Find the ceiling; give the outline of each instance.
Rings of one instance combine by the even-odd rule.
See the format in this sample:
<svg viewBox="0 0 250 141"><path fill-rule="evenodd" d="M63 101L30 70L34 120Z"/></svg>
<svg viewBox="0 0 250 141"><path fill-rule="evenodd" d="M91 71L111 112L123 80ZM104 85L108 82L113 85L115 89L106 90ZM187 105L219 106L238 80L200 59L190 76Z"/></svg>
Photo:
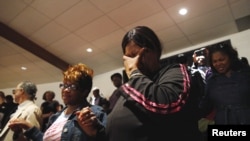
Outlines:
<svg viewBox="0 0 250 141"><path fill-rule="evenodd" d="M94 69L95 75L100 74L123 67L122 60L121 41L124 34L133 27L139 25L145 25L150 27L157 33L163 44L163 54L188 47L217 38L236 33L240 31L237 21L250 15L250 0L0 0L0 76L1 80L0 85L0 89L10 88L15 87L21 80L30 80L38 84L62 81L62 71L70 64L75 64L79 62L85 63ZM178 15L178 10L184 7L190 11L184 16ZM85 52L87 48L92 48L94 52L90 53ZM20 69L21 65L29 68L24 71Z"/></svg>

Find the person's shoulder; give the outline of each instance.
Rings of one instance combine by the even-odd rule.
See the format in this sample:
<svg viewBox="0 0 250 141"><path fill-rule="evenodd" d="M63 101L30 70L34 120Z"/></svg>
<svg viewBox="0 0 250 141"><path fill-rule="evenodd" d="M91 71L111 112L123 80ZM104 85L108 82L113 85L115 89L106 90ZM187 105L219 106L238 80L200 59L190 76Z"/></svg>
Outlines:
<svg viewBox="0 0 250 141"><path fill-rule="evenodd" d="M19 104L18 103L14 103L13 102L12 107L18 107Z"/></svg>
<svg viewBox="0 0 250 141"><path fill-rule="evenodd" d="M8 105L8 103L4 102L1 104L1 108L3 105L4 107Z"/></svg>
<svg viewBox="0 0 250 141"><path fill-rule="evenodd" d="M21 106L24 108L28 110L31 109L38 109L36 108L40 109L40 107L33 101L25 101L27 102L23 105Z"/></svg>
<svg viewBox="0 0 250 141"><path fill-rule="evenodd" d="M166 70L174 68L180 68L181 66L181 64L175 63L172 63L168 64L162 65L160 69L162 70Z"/></svg>
<svg viewBox="0 0 250 141"><path fill-rule="evenodd" d="M7 102L6 104L5 102L1 104L0 107L0 112L6 111L6 110L8 107Z"/></svg>
<svg viewBox="0 0 250 141"><path fill-rule="evenodd" d="M102 104L108 100L104 97L102 96L101 96L99 98L99 102Z"/></svg>
<svg viewBox="0 0 250 141"><path fill-rule="evenodd" d="M99 98L103 101L104 101L108 100L104 97L101 97Z"/></svg>
<svg viewBox="0 0 250 141"><path fill-rule="evenodd" d="M212 73L208 76L206 78L206 83L209 84L214 83L214 82L217 78L221 76L222 75L220 75L217 73L214 72Z"/></svg>
<svg viewBox="0 0 250 141"><path fill-rule="evenodd" d="M53 100L53 102L54 104L59 105L60 104L59 101L55 100Z"/></svg>
<svg viewBox="0 0 250 141"><path fill-rule="evenodd" d="M189 74L191 70L188 69L185 65L176 63L170 63L172 64L168 64L161 67L160 72L162 72L162 73L171 71L171 73L177 73L177 74L181 72L179 71L185 71L185 69L188 73Z"/></svg>
<svg viewBox="0 0 250 141"><path fill-rule="evenodd" d="M10 102L12 103L6 103L6 106L11 107L11 108L14 107L18 106L18 103Z"/></svg>
<svg viewBox="0 0 250 141"><path fill-rule="evenodd" d="M247 66L238 71L239 74L245 78L243 79L249 79L250 77L250 67Z"/></svg>
<svg viewBox="0 0 250 141"><path fill-rule="evenodd" d="M31 105L30 108L33 109L38 110L36 109L40 110L41 108L37 105L35 103Z"/></svg>
<svg viewBox="0 0 250 141"><path fill-rule="evenodd" d="M30 104L25 106L26 107L24 107L27 112L30 113L41 115L42 111L41 113L41 108L33 102L33 103Z"/></svg>
<svg viewBox="0 0 250 141"><path fill-rule="evenodd" d="M45 106L49 104L47 103L49 102L45 101L43 102L42 102L41 106Z"/></svg>
<svg viewBox="0 0 250 141"><path fill-rule="evenodd" d="M250 66L245 66L241 68L240 71L244 72L248 72L249 74L250 70Z"/></svg>

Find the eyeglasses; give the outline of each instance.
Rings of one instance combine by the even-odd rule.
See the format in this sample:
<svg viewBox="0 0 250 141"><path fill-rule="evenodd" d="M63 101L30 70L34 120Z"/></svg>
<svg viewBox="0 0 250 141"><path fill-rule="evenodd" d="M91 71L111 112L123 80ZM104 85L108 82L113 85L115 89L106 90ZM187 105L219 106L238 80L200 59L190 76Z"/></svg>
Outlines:
<svg viewBox="0 0 250 141"><path fill-rule="evenodd" d="M17 89L18 90L21 90L23 88L17 88L12 90L12 94L16 94Z"/></svg>
<svg viewBox="0 0 250 141"><path fill-rule="evenodd" d="M64 89L68 88L66 89L70 90L77 90L79 88L74 84L61 84L63 83L59 84L59 88Z"/></svg>

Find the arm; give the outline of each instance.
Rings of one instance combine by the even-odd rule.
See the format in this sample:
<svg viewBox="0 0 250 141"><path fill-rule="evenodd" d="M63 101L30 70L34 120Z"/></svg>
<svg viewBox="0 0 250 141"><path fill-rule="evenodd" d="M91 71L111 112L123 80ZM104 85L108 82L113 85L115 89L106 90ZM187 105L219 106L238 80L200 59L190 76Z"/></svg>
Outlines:
<svg viewBox="0 0 250 141"><path fill-rule="evenodd" d="M105 135L105 130L107 117L106 113L101 110L102 108L98 106L94 105L95 106L87 107L84 108L80 111L78 111L76 112L77 118L78 123L81 128L92 140L99 141L104 141Z"/></svg>
<svg viewBox="0 0 250 141"><path fill-rule="evenodd" d="M176 112L180 110L186 101L189 91L190 87L190 83L189 76L186 69L185 65L175 64L171 64L160 69L160 63L155 52L149 49L141 48L137 56L133 57L129 57L130 54L128 53L123 56L123 61L126 72L129 78L128 82L121 87L122 95L129 102L143 112L147 113L150 112L163 115Z"/></svg>
<svg viewBox="0 0 250 141"><path fill-rule="evenodd" d="M10 121L9 128L14 131L17 132L23 130L25 130L24 134L27 138L38 141L42 141L43 139L43 133L36 127L29 122L24 119L20 118L16 119L14 119Z"/></svg>
<svg viewBox="0 0 250 141"><path fill-rule="evenodd" d="M20 135L22 133L27 131L31 128L37 128L38 131L40 131L41 121L42 120L41 118L42 114L40 108L35 105L30 105L26 107L24 111L23 110L21 116L17 119L13 119L10 123L10 128ZM30 138L30 136L26 136L25 132L24 135L28 138ZM36 140L37 138L38 137L33 138Z"/></svg>
<svg viewBox="0 0 250 141"><path fill-rule="evenodd" d="M131 73L128 83L122 86L123 96L128 98L127 100L135 101L140 104L139 108L142 108L157 114L167 114L176 112L180 110L184 104L188 95L190 84L189 80L189 76L187 72L185 66L177 64L172 64L174 65L167 66L160 70L152 79L140 73L140 71L136 70Z"/></svg>

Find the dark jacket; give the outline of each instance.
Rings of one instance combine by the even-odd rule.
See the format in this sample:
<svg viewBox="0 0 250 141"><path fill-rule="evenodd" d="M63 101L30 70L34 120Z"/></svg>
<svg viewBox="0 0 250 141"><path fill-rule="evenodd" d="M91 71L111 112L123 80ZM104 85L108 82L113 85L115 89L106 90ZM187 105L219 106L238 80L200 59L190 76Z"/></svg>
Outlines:
<svg viewBox="0 0 250 141"><path fill-rule="evenodd" d="M215 109L215 124L250 124L250 94L249 90L250 84L250 69L248 68L244 68L246 69L241 69L237 71L232 72L230 77L227 77L223 75L216 73L215 72L209 80L208 80L206 88L206 94L204 98L202 100L200 107L204 109L205 113L214 107Z"/></svg>
<svg viewBox="0 0 250 141"><path fill-rule="evenodd" d="M18 104L13 102L9 102L11 103L3 103L0 107L0 113L3 113L3 116L1 120L0 119L1 123L0 128L1 129L6 125L10 118L11 114L13 114L16 110L18 106Z"/></svg>
<svg viewBox="0 0 250 141"><path fill-rule="evenodd" d="M120 92L118 87L117 89L114 90L109 99L109 104L110 102L109 108L109 112L112 111L112 110L114 107L121 94L121 90Z"/></svg>
<svg viewBox="0 0 250 141"><path fill-rule="evenodd" d="M114 108L108 116L106 132L109 141L164 141L176 138L180 135L180 128L176 126L183 126L182 121L174 122L176 115L182 108L185 103L188 96L189 88L189 79L187 71L185 66L176 64L166 66L161 69L153 76L149 78L143 75L138 71L133 71L130 80L119 88L122 94L118 100ZM183 121L185 121L185 117L182 117Z"/></svg>

